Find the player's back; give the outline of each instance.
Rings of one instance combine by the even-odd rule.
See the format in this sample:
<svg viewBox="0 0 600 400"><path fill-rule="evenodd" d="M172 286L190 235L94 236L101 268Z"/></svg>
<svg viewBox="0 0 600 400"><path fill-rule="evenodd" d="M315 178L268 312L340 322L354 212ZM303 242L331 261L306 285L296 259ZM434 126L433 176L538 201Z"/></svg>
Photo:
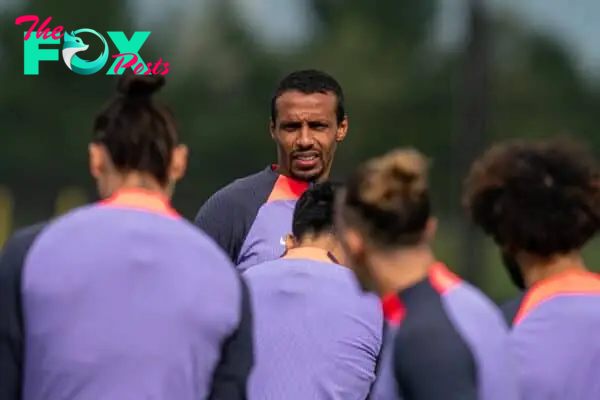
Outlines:
<svg viewBox="0 0 600 400"><path fill-rule="evenodd" d="M60 218L45 229L30 249L23 271L22 293L26 332L25 347L24 398L28 400L170 399L187 400L207 398L220 355L221 343L234 332L240 319L240 281L225 255L202 233L182 219L141 210L100 205L94 205L78 209Z"/></svg>
<svg viewBox="0 0 600 400"><path fill-rule="evenodd" d="M592 400L600 399L600 382L598 378L600 369L600 341L597 337L600 327L600 276L589 272L570 272L542 282L531 288L524 296L519 309L514 319L511 340L514 347L523 399L532 400L563 399Z"/></svg>
<svg viewBox="0 0 600 400"><path fill-rule="evenodd" d="M371 397L375 400L444 400L448 399L473 400L519 400L515 368L509 345L508 330L499 310L486 297L473 287L461 280L440 264L432 267L428 278L398 293L384 298L384 310L388 324L380 372Z"/></svg>
<svg viewBox="0 0 600 400"><path fill-rule="evenodd" d="M344 400L365 399L373 382L382 339L383 317L379 300L375 296L362 294L350 270L342 266L318 257L310 258L283 258L255 266L244 272L250 288L254 313L256 345L256 364L249 385L250 399L297 400L339 399Z"/></svg>

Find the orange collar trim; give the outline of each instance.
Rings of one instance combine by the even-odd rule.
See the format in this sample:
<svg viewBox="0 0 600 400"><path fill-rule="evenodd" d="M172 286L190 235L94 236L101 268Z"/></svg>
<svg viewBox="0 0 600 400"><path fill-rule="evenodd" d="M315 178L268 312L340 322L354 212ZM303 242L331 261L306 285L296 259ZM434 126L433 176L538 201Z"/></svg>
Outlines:
<svg viewBox="0 0 600 400"><path fill-rule="evenodd" d="M169 200L162 194L144 189L138 188L133 188L129 189L121 189L113 193L112 196L100 202L101 205L106 206L137 209L168 216L175 217L180 217L179 213L174 209L172 207Z"/></svg>

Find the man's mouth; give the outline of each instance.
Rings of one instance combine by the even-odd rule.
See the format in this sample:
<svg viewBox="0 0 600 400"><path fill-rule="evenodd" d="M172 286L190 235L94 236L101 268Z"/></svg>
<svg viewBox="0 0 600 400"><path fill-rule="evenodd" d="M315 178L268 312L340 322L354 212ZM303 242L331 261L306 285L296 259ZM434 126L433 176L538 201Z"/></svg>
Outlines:
<svg viewBox="0 0 600 400"><path fill-rule="evenodd" d="M317 155L313 154L309 154L305 155L298 155L294 157L295 159L303 161L310 161L314 160L318 158Z"/></svg>
<svg viewBox="0 0 600 400"><path fill-rule="evenodd" d="M293 156L293 162L298 168L303 169L309 169L315 167L319 159L319 155L316 153L306 153L304 154L297 154Z"/></svg>

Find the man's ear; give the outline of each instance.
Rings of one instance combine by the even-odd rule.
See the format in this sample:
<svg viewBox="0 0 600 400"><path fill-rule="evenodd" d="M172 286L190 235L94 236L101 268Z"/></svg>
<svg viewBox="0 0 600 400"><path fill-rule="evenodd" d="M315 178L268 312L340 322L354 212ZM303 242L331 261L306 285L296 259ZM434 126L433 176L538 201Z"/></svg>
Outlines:
<svg viewBox="0 0 600 400"><path fill-rule="evenodd" d="M273 140L275 140L276 132L276 127L275 122L271 119L269 119L269 129L270 135Z"/></svg>
<svg viewBox="0 0 600 400"><path fill-rule="evenodd" d="M437 218L433 217L430 217L427 221L425 228L424 234L424 238L425 242L429 243L433 241L437 232L438 222Z"/></svg>
<svg viewBox="0 0 600 400"><path fill-rule="evenodd" d="M286 251L288 251L294 249L296 246L297 248L297 241L293 235L291 234L287 234L285 237L285 243Z"/></svg>
<svg viewBox="0 0 600 400"><path fill-rule="evenodd" d="M174 182L179 181L185 174L187 168L188 154L189 151L186 145L181 144L173 149L172 156L172 160L169 173L170 179Z"/></svg>
<svg viewBox="0 0 600 400"><path fill-rule="evenodd" d="M339 143L340 142L341 142L345 139L348 129L349 125L348 124L348 120L347 116L345 116L338 126L335 137L335 141Z"/></svg>
<svg viewBox="0 0 600 400"><path fill-rule="evenodd" d="M107 167L106 162L106 156L107 158L106 150L103 145L93 143L88 144L89 166L90 173L94 179L98 179L105 172Z"/></svg>

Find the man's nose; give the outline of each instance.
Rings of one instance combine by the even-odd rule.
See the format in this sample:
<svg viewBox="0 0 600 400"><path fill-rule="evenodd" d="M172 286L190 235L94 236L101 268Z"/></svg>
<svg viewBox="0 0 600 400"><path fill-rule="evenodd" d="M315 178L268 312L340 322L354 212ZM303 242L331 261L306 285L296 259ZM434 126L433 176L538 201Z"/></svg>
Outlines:
<svg viewBox="0 0 600 400"><path fill-rule="evenodd" d="M308 147L312 146L313 142L312 134L308 124L303 124L301 129L299 131L297 136L296 143L298 147Z"/></svg>

